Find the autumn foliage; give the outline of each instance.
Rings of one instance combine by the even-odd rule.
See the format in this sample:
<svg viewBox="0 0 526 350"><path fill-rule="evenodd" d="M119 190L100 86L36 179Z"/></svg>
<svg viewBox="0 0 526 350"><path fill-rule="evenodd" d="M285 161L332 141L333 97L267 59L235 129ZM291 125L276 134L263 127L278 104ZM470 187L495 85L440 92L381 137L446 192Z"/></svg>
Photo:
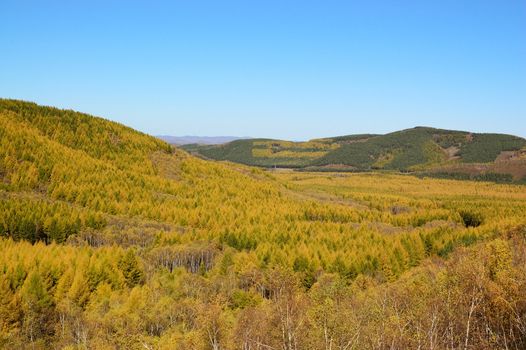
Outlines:
<svg viewBox="0 0 526 350"><path fill-rule="evenodd" d="M0 100L0 349L284 349L522 349L526 347L526 187L518 185L420 178L396 174L352 174L267 171L242 165L205 161L122 125L79 113L10 100Z"/></svg>

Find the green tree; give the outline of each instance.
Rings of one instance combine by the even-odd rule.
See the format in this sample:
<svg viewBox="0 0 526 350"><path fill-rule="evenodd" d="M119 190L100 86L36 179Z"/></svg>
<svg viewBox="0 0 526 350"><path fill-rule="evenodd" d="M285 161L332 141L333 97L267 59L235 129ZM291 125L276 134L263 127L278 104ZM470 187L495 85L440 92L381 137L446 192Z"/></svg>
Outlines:
<svg viewBox="0 0 526 350"><path fill-rule="evenodd" d="M130 249L121 257L118 263L118 266L123 275L125 279L126 285L131 288L143 282L144 274L138 262L134 252Z"/></svg>

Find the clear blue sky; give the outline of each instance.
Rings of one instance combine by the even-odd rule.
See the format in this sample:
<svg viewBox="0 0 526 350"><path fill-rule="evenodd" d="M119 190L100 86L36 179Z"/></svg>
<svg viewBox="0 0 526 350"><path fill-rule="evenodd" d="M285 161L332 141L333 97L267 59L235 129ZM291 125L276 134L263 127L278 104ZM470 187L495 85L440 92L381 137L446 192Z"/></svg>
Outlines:
<svg viewBox="0 0 526 350"><path fill-rule="evenodd" d="M330 0L160 1L98 1L56 1L0 0L0 96L34 101L38 103L79 110L118 121L151 134L256 136L295 139L368 132L381 133L421 125L445 128L508 133L526 136L526 0L496 0L334 1Z"/></svg>

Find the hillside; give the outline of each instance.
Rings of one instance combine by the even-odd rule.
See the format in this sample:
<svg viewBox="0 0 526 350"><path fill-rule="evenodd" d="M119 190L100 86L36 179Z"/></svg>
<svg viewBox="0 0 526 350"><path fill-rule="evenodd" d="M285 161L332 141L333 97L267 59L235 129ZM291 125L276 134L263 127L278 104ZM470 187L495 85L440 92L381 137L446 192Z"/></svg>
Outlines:
<svg viewBox="0 0 526 350"><path fill-rule="evenodd" d="M271 172L239 164L207 161L123 125L78 112L41 106L28 102L0 99L0 348L11 349L255 349L326 349L328 339L338 348L385 349L465 347L466 339L472 348L494 349L505 343L512 349L526 346L526 275L524 259L526 252L526 186L424 178L390 173L349 173ZM387 137L371 135L315 140L301 144L270 140L241 140L207 150L226 159L266 159L268 154L278 154L280 159L315 164L349 145L372 143L371 149L414 149L400 141L409 139L409 135ZM522 140L505 136L483 136L499 139L498 157L514 157L500 150L516 147ZM467 163L474 145L488 143L474 134L468 146L459 146ZM445 150L470 134L457 133L452 140L435 139ZM425 144L424 135L434 135L439 131L405 131ZM389 164L414 165L399 154Z"/></svg>
<svg viewBox="0 0 526 350"><path fill-rule="evenodd" d="M519 181L526 176L525 155L526 140L515 136L499 134L481 134L420 127L382 135L353 135L313 140L306 142L293 142L278 140L239 140L224 145L206 146L187 146L187 150L211 159L232 161L244 164L266 167L284 167L308 169L312 171L331 170L369 171L374 170L386 170L424 173L428 175L473 178L482 177L513 181Z"/></svg>

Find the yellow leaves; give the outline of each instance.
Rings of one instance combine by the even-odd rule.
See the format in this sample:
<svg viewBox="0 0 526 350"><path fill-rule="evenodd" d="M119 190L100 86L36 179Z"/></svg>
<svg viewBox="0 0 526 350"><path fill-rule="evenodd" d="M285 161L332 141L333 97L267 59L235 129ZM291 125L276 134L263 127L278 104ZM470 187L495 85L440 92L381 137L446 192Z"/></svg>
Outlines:
<svg viewBox="0 0 526 350"><path fill-rule="evenodd" d="M172 153L161 142L118 125L67 112L57 126L48 116L62 113L53 109L41 115L9 118L0 112L0 173L6 190L0 193L0 234L19 239L63 242L73 234L67 245L32 244L0 239L0 296L26 302L26 310L44 301L42 308L55 304L60 312L86 312L98 340L92 348L146 346L185 349L220 346L230 348L231 340L224 336L237 323L239 333L264 336L267 329L278 329L291 305L303 323L303 310L308 306L306 288L330 293L335 286L318 278L331 270L347 283L356 278L353 288L360 293L377 288L378 280L395 281L406 271L418 266L427 257L454 255L455 265L436 277L444 292L451 286L461 302L462 292L475 283L488 283L486 290L494 308L505 314L520 290L521 271L514 267L514 246L504 240L494 240L473 256L455 257L457 247L471 245L516 225L525 224L526 187L462 181L426 179L390 174L368 174L269 172L236 164L203 161L178 150ZM292 143L256 141L255 157L318 157L332 147L322 142ZM323 297L315 313L322 310L346 343L351 341L340 326L353 315L338 310L340 295ZM406 321L399 312L388 316L377 304L374 316L395 326ZM477 227L464 228L459 212L478 213L484 218ZM427 296L433 293L425 289L426 282L403 282ZM383 303L411 300L404 289L398 299L378 300ZM378 166L387 165L394 154L379 159ZM429 161L441 161L437 155L432 148ZM0 302L0 313L6 313L6 305ZM101 131L101 139L87 140ZM111 244L134 247L125 250ZM243 325L249 326L250 334L243 332ZM106 247L92 249L81 244ZM235 322L236 312L244 316ZM264 321L268 328L259 328Z"/></svg>
<svg viewBox="0 0 526 350"><path fill-rule="evenodd" d="M34 164L27 161L23 161L19 163L15 163L13 167L8 170L9 174L9 180L12 186L19 189L31 189L37 186L39 178L39 174L38 170Z"/></svg>
<svg viewBox="0 0 526 350"><path fill-rule="evenodd" d="M2 274L0 277L0 345L2 341L2 336L10 333L17 330L18 326L19 326L18 321L22 312L20 303L20 299L19 295L15 295L12 290L7 276Z"/></svg>
<svg viewBox="0 0 526 350"><path fill-rule="evenodd" d="M512 253L508 242L501 239L495 239L487 245L488 252L489 256L488 261L489 259L489 271L491 278L496 279L506 276L509 272L512 266Z"/></svg>
<svg viewBox="0 0 526 350"><path fill-rule="evenodd" d="M392 162L395 158L400 152L396 150L389 153L383 154L379 156L372 166L374 168L382 169L383 168Z"/></svg>
<svg viewBox="0 0 526 350"><path fill-rule="evenodd" d="M111 286L107 283L100 283L97 287L93 292L91 296L91 300L87 306L87 308L94 317L98 319L108 312L112 304L112 297L113 291Z"/></svg>
<svg viewBox="0 0 526 350"><path fill-rule="evenodd" d="M335 143L328 143L311 141L307 142L295 142L271 140L273 141L253 141L252 156L257 158L306 159L314 159L322 157L329 151L337 148L340 146Z"/></svg>
<svg viewBox="0 0 526 350"><path fill-rule="evenodd" d="M292 158L311 159L315 159L323 156L328 153L323 151L307 152L301 152L285 150L281 151L273 151L267 148L263 149L259 148L252 148L252 156L258 158Z"/></svg>
<svg viewBox="0 0 526 350"><path fill-rule="evenodd" d="M71 286L66 296L76 304L81 307L85 306L89 300L90 294L89 285L86 276L86 266L79 266L76 270L74 276Z"/></svg>

